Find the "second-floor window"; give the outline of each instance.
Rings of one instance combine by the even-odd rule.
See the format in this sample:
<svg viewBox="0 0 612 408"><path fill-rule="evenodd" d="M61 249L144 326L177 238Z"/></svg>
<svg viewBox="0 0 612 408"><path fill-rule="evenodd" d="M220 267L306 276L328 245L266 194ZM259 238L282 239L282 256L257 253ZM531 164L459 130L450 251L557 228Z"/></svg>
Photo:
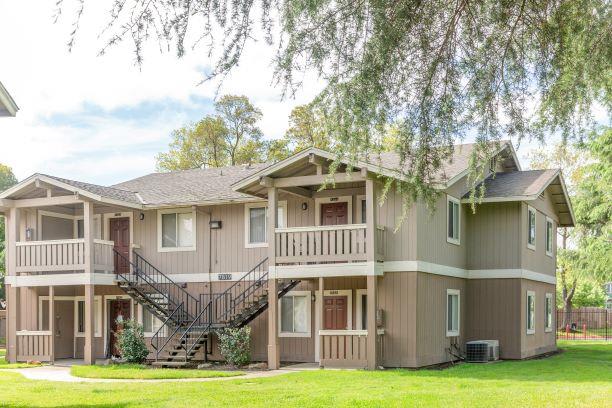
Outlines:
<svg viewBox="0 0 612 408"><path fill-rule="evenodd" d="M447 242L449 242L458 245L460 244L460 201L453 197L447 195Z"/></svg>
<svg viewBox="0 0 612 408"><path fill-rule="evenodd" d="M528 207L528 226L527 233L528 231L527 242L528 248L535 250L536 240L536 211L533 207Z"/></svg>
<svg viewBox="0 0 612 408"><path fill-rule="evenodd" d="M260 203L245 204L245 244L246 248L267 246L267 205ZM277 211L278 219L277 224L278 228L283 228L286 226L287 210L287 205L286 201L279 201L277 204Z"/></svg>
<svg viewBox="0 0 612 408"><path fill-rule="evenodd" d="M547 217L546 222L546 254L550 256L552 256L553 252L553 240L554 234L553 221Z"/></svg>
<svg viewBox="0 0 612 408"><path fill-rule="evenodd" d="M158 212L158 242L160 251L176 251L195 250L196 246L196 217L195 212L191 209L174 209L172 210L164 210Z"/></svg>

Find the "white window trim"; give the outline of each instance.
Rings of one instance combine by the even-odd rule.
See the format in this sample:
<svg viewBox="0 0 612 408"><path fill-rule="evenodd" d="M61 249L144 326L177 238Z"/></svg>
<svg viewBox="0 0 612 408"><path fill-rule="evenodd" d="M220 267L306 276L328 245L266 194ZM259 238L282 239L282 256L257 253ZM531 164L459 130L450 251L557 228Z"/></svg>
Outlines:
<svg viewBox="0 0 612 408"><path fill-rule="evenodd" d="M461 294L459 289L447 289L446 294L446 316L445 323L446 337L456 337L460 335L461 321ZM451 331L448 330L448 321L449 317L448 312L448 303L449 295L458 295L457 310L457 330Z"/></svg>
<svg viewBox="0 0 612 408"><path fill-rule="evenodd" d="M303 333L285 332L281 332L281 323L282 313L281 309L282 307L281 298L278 299L278 337L305 338L310 338L312 334L312 308L311 291L290 291L283 296L306 296L309 307L307 307L306 315L308 331Z"/></svg>
<svg viewBox="0 0 612 408"><path fill-rule="evenodd" d="M446 213L446 232L447 242L456 245L460 245L461 239L461 205L460 200L452 196L447 195L447 199L445 211ZM458 205L458 219L457 226L458 224L457 239L448 236L449 219L448 212L448 205L450 201Z"/></svg>
<svg viewBox="0 0 612 408"><path fill-rule="evenodd" d="M315 225L320 227L321 223L321 208L322 204L331 203L346 202L348 203L347 208L348 215L347 224L353 224L353 211L352 206L353 196L339 196L335 197L319 197L315 198Z"/></svg>
<svg viewBox="0 0 612 408"><path fill-rule="evenodd" d="M549 257L553 257L554 247L554 237L556 236L555 232L555 228L553 220L549 217L547 215L546 219L545 228L545 249L546 253ZM549 251L548 247L548 224L550 223L552 227L551 230L551 235L550 239L551 247Z"/></svg>
<svg viewBox="0 0 612 408"><path fill-rule="evenodd" d="M358 289L355 291L356 301L356 329L359 330L365 330L368 328L366 327L362 327L362 316L362 306L363 308L362 301L363 301L362 296L365 295L367 296L367 289Z"/></svg>
<svg viewBox="0 0 612 408"><path fill-rule="evenodd" d="M553 294L551 293L546 293L545 296L545 303L549 298L550 300L550 327L546 326L547 322L548 316L547 314L545 316L545 332L552 332L552 329L554 325L554 315L555 317L554 309ZM546 302L545 304L545 313L548 313L547 312L546 307Z"/></svg>
<svg viewBox="0 0 612 408"><path fill-rule="evenodd" d="M173 252L196 251L197 245L197 217L196 210L192 208L175 208L171 209L157 210L157 230L158 252ZM188 247L162 247L162 214L172 214L174 213L179 214L184 214L191 213L193 218L193 245ZM177 234L177 241L178 239L178 232Z"/></svg>
<svg viewBox="0 0 612 408"><path fill-rule="evenodd" d="M155 334L163 325L163 321L160 320L157 316L153 315L153 319L157 321L158 323L158 327L156 327L154 323L153 329L154 327L155 331L151 332L143 331L144 337L147 338L152 338ZM136 321L144 328L143 319L143 313L145 309L142 305L138 304L137 311L137 317Z"/></svg>
<svg viewBox="0 0 612 408"><path fill-rule="evenodd" d="M527 291L526 304L525 302L526 308L526 332L528 335L535 334L536 324L537 309L536 304L536 296L534 291ZM533 328L529 329L529 297L533 297L534 312L534 324Z"/></svg>
<svg viewBox="0 0 612 408"><path fill-rule="evenodd" d="M100 214L96 214L95 216L94 214L94 223L98 223L98 231L100 235L98 237L94 236L95 239L103 239L104 236L102 228L102 219ZM75 239L79 238L78 237L78 221L80 220L84 220L84 216L75 216L74 221L74 230L73 234Z"/></svg>
<svg viewBox="0 0 612 408"><path fill-rule="evenodd" d="M65 219L73 221L73 238L77 240L78 234L78 220L84 220L84 215L73 215L42 210L38 210L37 219L38 229L37 236L41 241L42 237L43 229L42 216L49 217ZM102 229L102 219L101 214L95 214L93 218L95 223L97 223L100 235L99 237L93 237L99 239L103 239L104 235Z"/></svg>
<svg viewBox="0 0 612 408"><path fill-rule="evenodd" d="M363 209L362 208L364 199L365 201L366 199L366 195L357 195L356 198L357 202L356 200L357 217L361 223L365 224L366 220L361 217Z"/></svg>
<svg viewBox="0 0 612 408"><path fill-rule="evenodd" d="M530 249L534 251L536 250L537 236L537 212L534 207L528 206L527 207L528 212L527 233L527 248ZM534 242L532 245L529 241L530 233L530 217L531 219L530 213L533 212L534 214Z"/></svg>
<svg viewBox="0 0 612 408"><path fill-rule="evenodd" d="M244 207L245 239L245 248L259 248L268 247L268 236L267 238L268 228L267 224L268 222L268 213L266 209L265 229L266 237L266 242L256 243L252 243L249 241L250 235L250 222L249 212L251 208L268 208L267 202L256 202L254 203L246 203ZM283 208L283 225L287 227L287 200L279 201L281 200L277 201L277 206Z"/></svg>
<svg viewBox="0 0 612 408"><path fill-rule="evenodd" d="M85 337L85 333L78 333L78 301L85 301L85 296L54 296L54 301L73 301L74 319L74 337L77 338ZM98 314L96 319L97 323L94 329L94 337L102 337L102 328L103 308L104 308L102 295L96 295L94 298L94 303L99 302ZM42 327L42 301L49 301L49 296L38 296L38 326L40 330Z"/></svg>

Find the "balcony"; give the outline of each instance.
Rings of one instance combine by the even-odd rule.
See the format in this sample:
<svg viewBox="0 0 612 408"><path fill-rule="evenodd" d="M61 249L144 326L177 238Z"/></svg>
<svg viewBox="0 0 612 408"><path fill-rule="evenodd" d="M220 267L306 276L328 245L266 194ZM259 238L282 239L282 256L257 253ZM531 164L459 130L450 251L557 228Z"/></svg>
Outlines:
<svg viewBox="0 0 612 408"><path fill-rule="evenodd" d="M20 242L16 242L16 273L29 273L85 270L86 263L85 254L85 239L68 239L66 240L55 240ZM107 241L94 239L93 244L93 255L94 271L110 272L114 272L113 241Z"/></svg>
<svg viewBox="0 0 612 408"><path fill-rule="evenodd" d="M368 232L366 224L348 224L346 225L316 226L275 229L275 256L277 264L313 264L334 263L367 262L369 249L367 243L367 236ZM376 238L376 259L384 259L385 237L385 228L379 225L375 230Z"/></svg>

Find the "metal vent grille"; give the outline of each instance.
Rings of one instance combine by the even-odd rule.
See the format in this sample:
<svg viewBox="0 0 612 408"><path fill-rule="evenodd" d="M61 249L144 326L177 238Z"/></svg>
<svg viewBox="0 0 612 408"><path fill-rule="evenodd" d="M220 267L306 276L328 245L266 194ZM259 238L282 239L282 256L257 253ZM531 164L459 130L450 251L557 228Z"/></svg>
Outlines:
<svg viewBox="0 0 612 408"><path fill-rule="evenodd" d="M466 362L489 362L489 344L486 342L476 341L466 343Z"/></svg>

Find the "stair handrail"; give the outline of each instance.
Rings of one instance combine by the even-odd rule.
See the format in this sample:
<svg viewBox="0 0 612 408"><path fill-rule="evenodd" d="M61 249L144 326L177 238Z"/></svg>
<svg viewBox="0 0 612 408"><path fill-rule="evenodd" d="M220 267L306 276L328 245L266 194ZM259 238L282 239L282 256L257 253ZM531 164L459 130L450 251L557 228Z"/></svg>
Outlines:
<svg viewBox="0 0 612 408"><path fill-rule="evenodd" d="M180 329L181 325L177 324L175 329L167 338L163 345L159 348L159 338L165 327L170 327L169 323L172 319L172 318L178 311L183 309L183 303L181 303L165 320L158 330L154 334L151 338L150 342L151 346L155 351L155 358L157 362L159 356L160 350L163 350L170 340L177 332Z"/></svg>
<svg viewBox="0 0 612 408"><path fill-rule="evenodd" d="M247 280L247 278L261 270L261 267L268 261L268 257L266 257L248 272L232 285L213 299L211 299L207 305L203 307L200 313L187 328L180 339L182 345L183 341L184 341L183 349L184 347L186 358L193 350L204 334L208 332L216 319L217 316L212 316L212 305L232 291L234 287L235 287L240 283ZM189 351L187 348L187 337L189 333L191 333L196 322L200 322L203 314L208 311L211 315L209 321L204 327L199 327L202 331L196 340L189 347ZM268 271L265 271L252 285L247 288L249 290L256 284L268 276ZM235 303L231 309L235 309L236 305ZM227 315L227 310L226 312L223 316ZM243 297L242 304L245 300Z"/></svg>

